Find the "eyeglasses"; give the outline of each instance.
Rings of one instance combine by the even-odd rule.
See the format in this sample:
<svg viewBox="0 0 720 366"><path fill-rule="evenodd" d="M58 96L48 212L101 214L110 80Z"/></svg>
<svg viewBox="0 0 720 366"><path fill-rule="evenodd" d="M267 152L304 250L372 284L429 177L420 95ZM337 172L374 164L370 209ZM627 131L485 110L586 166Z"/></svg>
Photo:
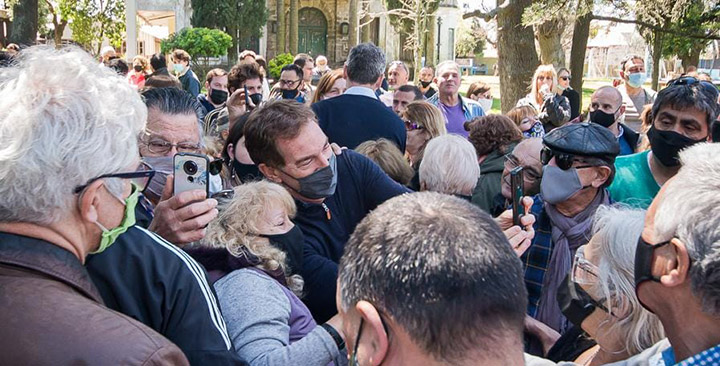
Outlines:
<svg viewBox="0 0 720 366"><path fill-rule="evenodd" d="M410 121L404 121L405 125L407 131L420 130L424 129L424 126L421 125Z"/></svg>
<svg viewBox="0 0 720 366"><path fill-rule="evenodd" d="M81 192L94 182L100 179L112 178L127 179L131 180L131 183L138 187L139 191L142 192L146 189L155 172L151 166L142 161L135 172L127 172L106 174L90 179L83 185L78 186L73 189L73 193L77 194Z"/></svg>
<svg viewBox="0 0 720 366"><path fill-rule="evenodd" d="M300 79L296 80L286 80L280 79L279 82L280 86L286 86L291 87L297 83L301 82L300 81Z"/></svg>
<svg viewBox="0 0 720 366"><path fill-rule="evenodd" d="M694 84L698 84L703 87L703 89L710 93L713 97L713 99L717 99L720 92L716 86L712 83L707 81L702 80L698 80L697 78L689 76L685 76L668 81L667 87L676 86L689 86Z"/></svg>
<svg viewBox="0 0 720 366"><path fill-rule="evenodd" d="M541 163L546 166L554 156L555 160L558 167L563 170L567 170L571 168L575 161L575 155L572 154L555 151L547 147L543 147L541 154ZM575 167L577 169L592 167L593 165L588 164L584 165Z"/></svg>
<svg viewBox="0 0 720 366"><path fill-rule="evenodd" d="M522 165L518 158L511 153L506 155L505 156L504 165L509 171L517 167ZM532 170L525 168L524 171L524 176L528 182L532 182L542 178Z"/></svg>
<svg viewBox="0 0 720 366"><path fill-rule="evenodd" d="M563 76L559 77L559 79L566 81L571 79L570 76Z"/></svg>
<svg viewBox="0 0 720 366"><path fill-rule="evenodd" d="M168 153L174 146L178 152L189 153L197 153L200 149L200 145L190 142L182 142L175 144L169 142L164 140L155 138L148 141L144 142L150 152L157 154L164 155Z"/></svg>
<svg viewBox="0 0 720 366"><path fill-rule="evenodd" d="M585 245L582 245L577 249L573 263L571 274L571 280L577 284L586 285L594 284L598 282L598 276L599 268L589 261L585 259L584 252Z"/></svg>

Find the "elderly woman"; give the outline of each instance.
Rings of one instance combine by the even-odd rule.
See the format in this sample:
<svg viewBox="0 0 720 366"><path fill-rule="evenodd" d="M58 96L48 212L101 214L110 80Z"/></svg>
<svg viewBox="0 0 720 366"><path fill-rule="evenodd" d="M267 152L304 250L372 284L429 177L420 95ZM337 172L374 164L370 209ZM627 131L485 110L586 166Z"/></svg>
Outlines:
<svg viewBox="0 0 720 366"><path fill-rule="evenodd" d="M412 189L416 191L420 189L419 185L419 167L422 160L426 146L429 140L447 133L446 126L446 121L441 111L433 105L424 101L415 101L408 104L401 117L404 120L407 132L406 148L406 152L412 166L415 171L415 174L409 186Z"/></svg>
<svg viewBox="0 0 720 366"><path fill-rule="evenodd" d="M472 194L472 202L487 212L491 213L496 196L501 193L501 181L506 157L523 138L522 134L512 120L502 115L487 115L489 116L477 117L466 124L466 128L469 132L469 139L476 151L481 173L476 186Z"/></svg>
<svg viewBox="0 0 720 366"><path fill-rule="evenodd" d="M107 68L100 68L86 52L72 47L57 51L53 48L34 47L24 50L17 63L0 71L0 166L0 325L0 352L3 364L16 365L43 364L122 364L126 365L171 364L187 365L187 360L177 347L146 326L129 317L107 309L83 265L88 254L102 252L135 223L134 214L140 191L144 188L153 172L136 170L140 163L137 138L145 126L147 111L139 95L126 81Z"/></svg>
<svg viewBox="0 0 720 366"><path fill-rule="evenodd" d="M326 365L340 359L343 342L341 319L337 315L321 326L317 326L309 310L299 299L303 286L303 279L297 274L302 266L303 233L291 220L296 211L294 200L283 186L265 181L247 183L234 188L234 198L225 204L217 219L210 223L201 245L188 251L206 267L214 284L232 342L236 353L253 366L262 365Z"/></svg>
<svg viewBox="0 0 720 366"><path fill-rule="evenodd" d="M395 181L403 185L407 186L413 177L415 172L405 159L403 155L395 144L389 140L382 138L382 139L366 141L358 146L354 151L366 156L378 164L383 171Z"/></svg>
<svg viewBox="0 0 720 366"><path fill-rule="evenodd" d="M526 105L530 105L540 112L540 121L542 122L546 133L557 127L561 126L570 120L571 110L568 99L558 93L558 87L557 74L553 65L540 65L536 70L531 81L530 92L526 97L517 102L517 106Z"/></svg>
<svg viewBox="0 0 720 366"><path fill-rule="evenodd" d="M346 81L343 77L343 70L337 69L323 74L319 81L314 95L313 96L312 103L314 103L342 95L346 89Z"/></svg>
<svg viewBox="0 0 720 366"><path fill-rule="evenodd" d="M575 326L558 340L548 354L548 358L555 361L570 360L582 365L601 365L626 359L644 350L664 338L663 327L658 318L641 305L635 293L634 276L634 259L637 240L643 230L645 213L641 210L619 207L601 206L595 214L592 237L588 243L577 250L572 269L559 291L558 300L564 313ZM583 347L578 345L587 344L587 337L597 344Z"/></svg>

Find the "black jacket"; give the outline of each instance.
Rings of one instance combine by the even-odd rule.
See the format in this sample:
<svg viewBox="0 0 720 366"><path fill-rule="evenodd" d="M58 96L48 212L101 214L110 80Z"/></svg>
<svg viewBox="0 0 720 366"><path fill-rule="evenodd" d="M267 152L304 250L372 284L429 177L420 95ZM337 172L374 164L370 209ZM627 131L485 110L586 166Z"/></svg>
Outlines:
<svg viewBox="0 0 720 366"><path fill-rule="evenodd" d="M87 257L86 266L92 280L98 289L107 307L132 317L152 328L176 344L185 354L192 365L246 365L235 354L219 309L214 291L207 281L205 270L186 253L152 232L136 226L123 233L105 252Z"/></svg>
<svg viewBox="0 0 720 366"><path fill-rule="evenodd" d="M570 120L577 118L580 114L580 96L578 92L568 87L568 88L563 91L562 96L564 96L568 99L570 106Z"/></svg>
<svg viewBox="0 0 720 366"><path fill-rule="evenodd" d="M331 142L334 142L343 147L354 149L365 141L385 138L395 143L401 152L405 153L406 137L406 129L402 120L389 108L378 99L373 99L366 96L345 94L340 96L315 103L312 108L317 116L320 126Z"/></svg>
<svg viewBox="0 0 720 366"><path fill-rule="evenodd" d="M632 128L626 125L627 124L620 123L623 129L623 133L622 138L635 150L637 149L638 143L640 136L640 134L632 129Z"/></svg>

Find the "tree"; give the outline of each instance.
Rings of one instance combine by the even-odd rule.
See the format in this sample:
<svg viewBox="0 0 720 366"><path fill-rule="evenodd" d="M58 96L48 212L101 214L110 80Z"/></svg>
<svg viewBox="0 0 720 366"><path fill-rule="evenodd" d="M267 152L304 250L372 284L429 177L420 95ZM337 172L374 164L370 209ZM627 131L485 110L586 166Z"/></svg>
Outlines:
<svg viewBox="0 0 720 366"><path fill-rule="evenodd" d="M53 27L53 39L56 48L60 48L62 43L62 36L69 21L69 15L72 12L68 10L69 2L70 1L62 0L57 4L53 4L50 0L42 0L52 19Z"/></svg>
<svg viewBox="0 0 720 366"><path fill-rule="evenodd" d="M25 0L21 1L17 1L10 5L12 10L13 20L11 27L10 37L10 41L22 45L34 45L36 40L38 31L38 20L39 16L38 11L38 0Z"/></svg>
<svg viewBox="0 0 720 366"><path fill-rule="evenodd" d="M209 68L209 57L219 57L225 55L232 42L231 36L224 32L216 29L200 28L184 28L173 34L161 43L161 52L166 54L171 52L176 49L180 49L185 50L204 72Z"/></svg>
<svg viewBox="0 0 720 366"><path fill-rule="evenodd" d="M69 26L72 31L72 39L98 56L101 49L103 40L107 39L113 47L117 48L121 46L124 39L125 29L125 4L124 0L79 0L75 1L65 0L60 0L60 11L67 14L69 21Z"/></svg>
<svg viewBox="0 0 720 366"><path fill-rule="evenodd" d="M261 35L263 25L267 22L268 11L263 0L192 0L193 16L192 14L191 22L194 27L201 27L212 28L222 30L231 36L231 47L227 52L230 63L233 64L237 61L238 51L238 45L253 37L257 37Z"/></svg>
<svg viewBox="0 0 720 366"><path fill-rule="evenodd" d="M466 21L461 22L461 23L457 30L456 53L457 57L462 57L471 58L482 55L484 48L487 35L484 29L480 25L479 20L475 19L469 27Z"/></svg>
<svg viewBox="0 0 720 366"><path fill-rule="evenodd" d="M415 71L413 81L419 81L419 69L422 64L422 60L425 50L422 43L425 38L425 33L431 31L429 25L434 14L438 9L440 0L383 0L384 4L387 11L376 13L369 11L369 1L364 1L361 7L362 11L359 17L368 21L360 26L369 25L373 18L383 15L387 15L392 25L398 30L408 35L403 49L413 52Z"/></svg>

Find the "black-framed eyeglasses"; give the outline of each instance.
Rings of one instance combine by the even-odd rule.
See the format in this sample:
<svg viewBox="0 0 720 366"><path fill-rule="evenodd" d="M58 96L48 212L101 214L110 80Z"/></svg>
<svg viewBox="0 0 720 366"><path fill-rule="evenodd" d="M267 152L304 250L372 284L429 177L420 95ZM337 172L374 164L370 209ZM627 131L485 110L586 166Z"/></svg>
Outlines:
<svg viewBox="0 0 720 366"><path fill-rule="evenodd" d="M561 152L550 149L547 146L542 148L541 155L541 163L546 166L554 156L555 157L555 161L558 167L563 170L567 170L571 168L575 161L575 155L568 153ZM587 165L578 166L574 168L578 169L592 167L593 165L585 164Z"/></svg>
<svg viewBox="0 0 720 366"><path fill-rule="evenodd" d="M559 79L566 81L571 79L571 77L569 76L560 76Z"/></svg>
<svg viewBox="0 0 720 366"><path fill-rule="evenodd" d="M518 158L511 153L505 155L504 160L505 167L509 170L511 170L517 167L522 165ZM525 168L524 172L524 176L528 182L532 182L536 180L542 178L536 174L533 169L528 169L527 167L523 167Z"/></svg>
<svg viewBox="0 0 720 366"><path fill-rule="evenodd" d="M698 79L694 77L690 76L684 76L668 81L667 87L676 86L689 86L694 84L698 84L713 95L713 99L717 99L720 94L720 90L712 83L708 81Z"/></svg>
<svg viewBox="0 0 720 366"><path fill-rule="evenodd" d="M81 192L91 184L100 179L112 178L127 179L131 180L131 182L137 186L139 191L142 192L146 189L148 185L155 173L155 170L148 164L144 162L141 162L138 168L135 172L126 172L105 174L88 180L85 184L77 186L73 189L73 193L77 194Z"/></svg>
<svg viewBox="0 0 720 366"><path fill-rule="evenodd" d="M297 83L298 83L302 80L299 79L297 80L285 80L281 79L280 78L279 83L282 86L286 86L291 87Z"/></svg>
<svg viewBox="0 0 720 366"><path fill-rule="evenodd" d="M415 130L424 129L424 126L420 125L420 124L409 121L404 121L405 125L407 131L411 131Z"/></svg>

